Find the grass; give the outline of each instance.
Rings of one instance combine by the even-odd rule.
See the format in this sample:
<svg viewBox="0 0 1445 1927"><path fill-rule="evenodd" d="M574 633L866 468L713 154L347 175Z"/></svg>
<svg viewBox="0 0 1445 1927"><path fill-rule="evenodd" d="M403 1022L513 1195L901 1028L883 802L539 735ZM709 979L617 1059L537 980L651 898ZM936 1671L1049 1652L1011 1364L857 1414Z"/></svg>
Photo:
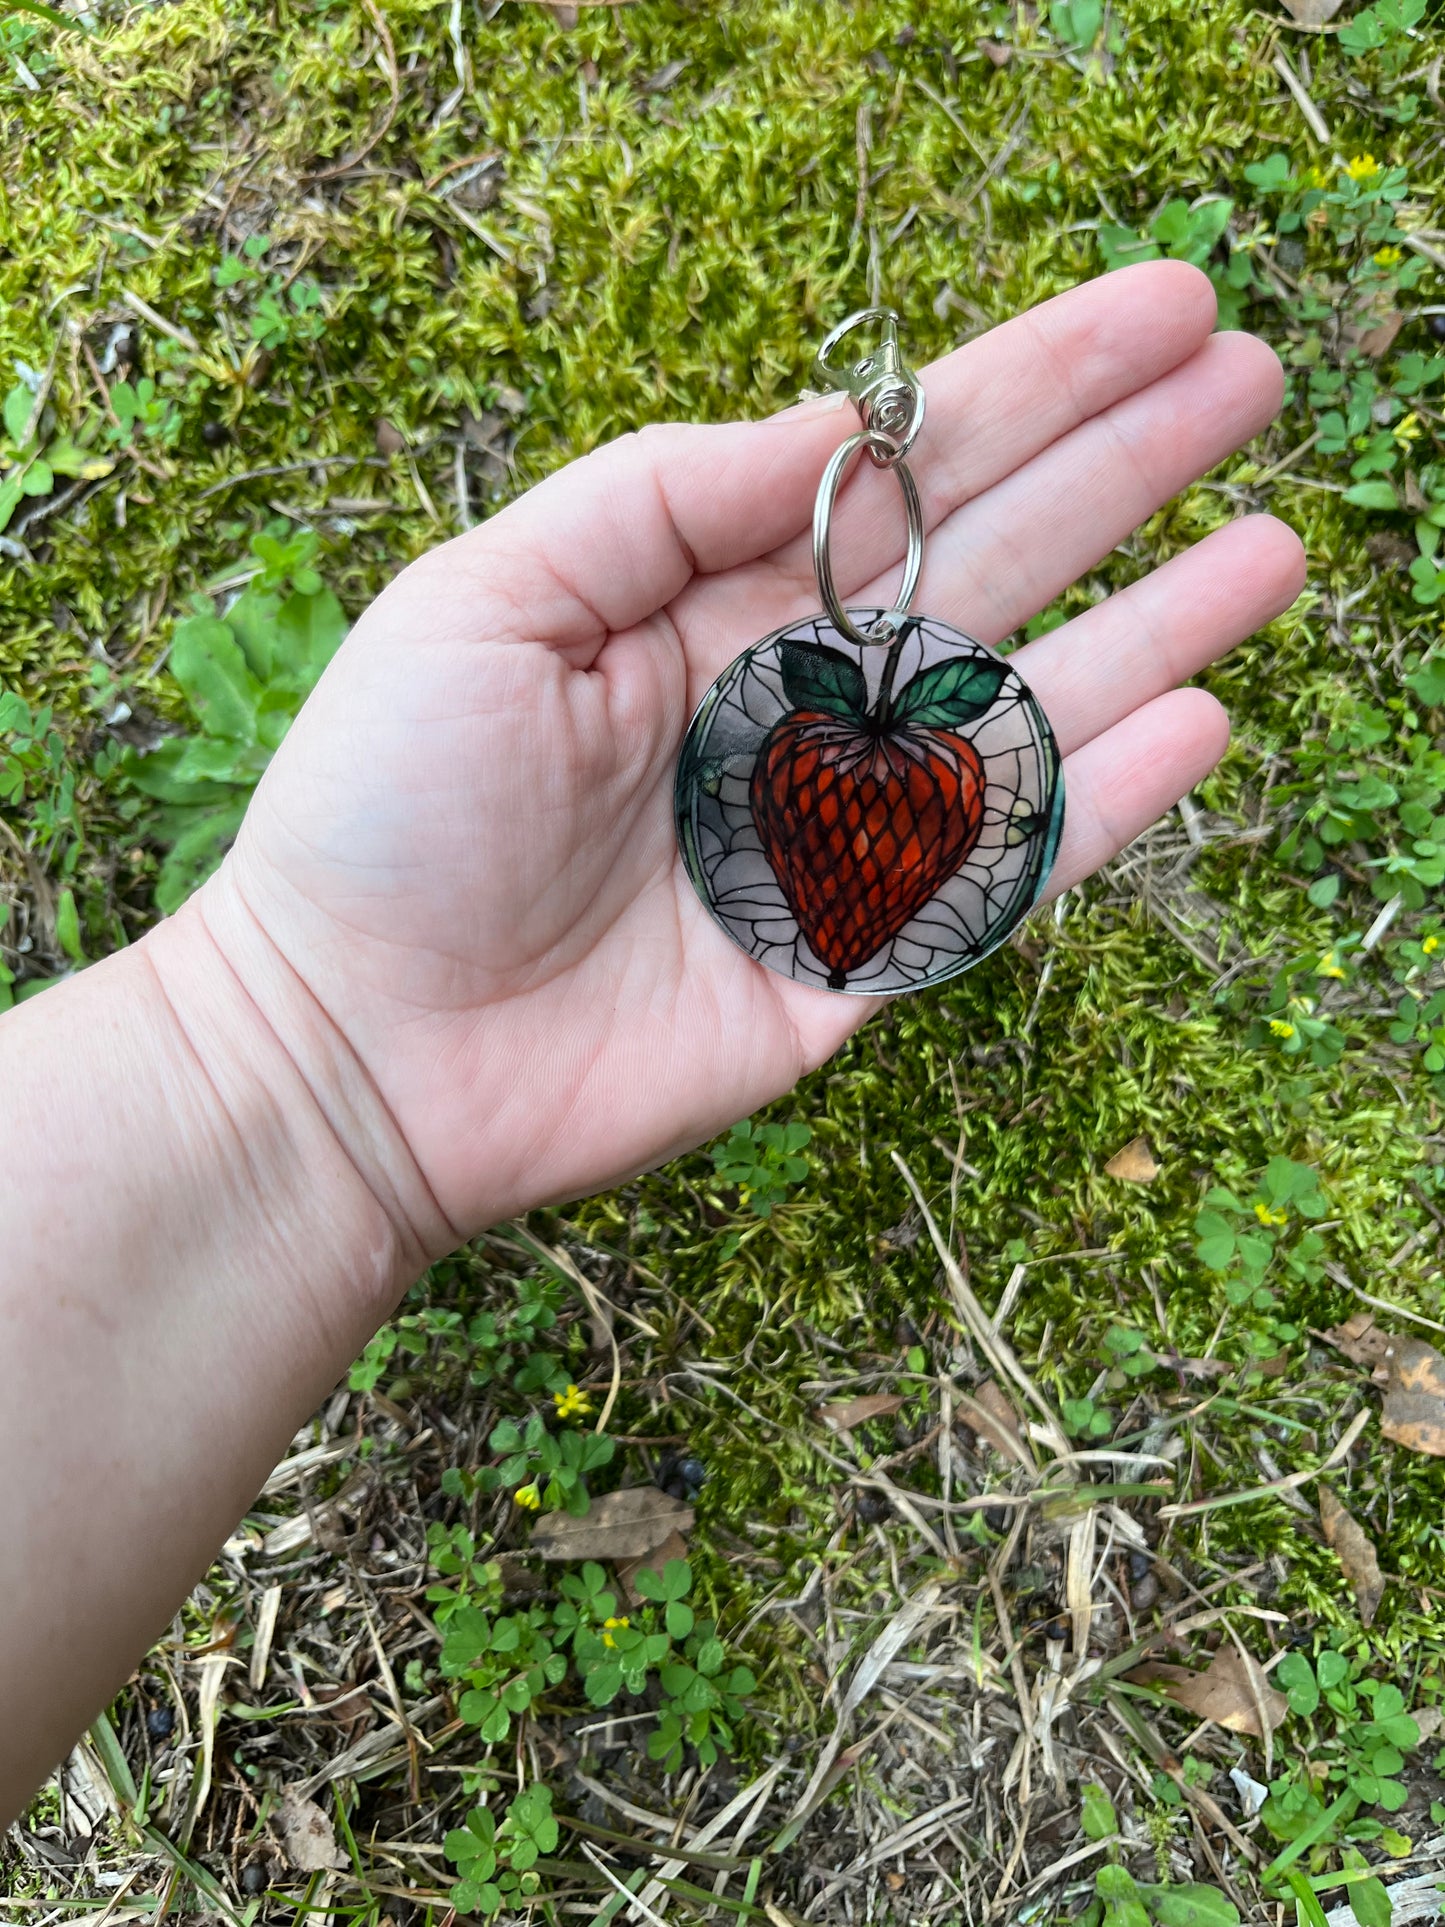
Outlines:
<svg viewBox="0 0 1445 1927"><path fill-rule="evenodd" d="M1311 586L1295 609L1208 679L1235 717L1234 747L1192 803L965 980L892 1008L770 1118L809 1130L805 1181L764 1165L765 1218L707 1154L478 1243L416 1293L399 1333L297 1444L322 1451L269 1492L112 1713L0 1853L18 1918L211 1912L244 1920L442 1921L457 1870L443 1844L481 1797L501 1820L523 1779L551 1788L561 1834L526 1868L502 1840L509 1918L627 1918L618 1881L676 1920L1118 1918L1169 1882L1202 1883L1247 1910L1282 1852L1333 1907L1345 1888L1428 1875L1445 1821L1430 1729L1445 1691L1439 1463L1384 1441L1373 1417L1330 1483L1373 1540L1389 1584L1370 1628L1317 1521L1315 1485L1161 1520L1160 1503L1218 1499L1319 1467L1376 1390L1321 1334L1376 1297L1410 1336L1442 1323L1439 993L1440 683L1431 518L1444 494L1438 371L1441 153L1428 90L1438 19L1382 2L1311 36L1265 7L927 5L446 9L181 0L72 29L0 12L0 387L45 388L38 422L10 421L11 472L62 453L2 535L0 966L21 995L147 927L167 841L122 752L196 721L167 655L195 594L246 574L255 537L312 530L315 568L353 614L402 562L572 455L647 419L760 413L793 398L825 327L866 298L894 304L917 360L1146 246L1195 257L1290 365L1287 414L1265 441L1165 508L1044 618L1089 604L1246 507L1271 506L1305 537ZM690 1603L757 1678L726 1763L649 1761L645 1743L669 1692L655 1664L639 1699L588 1703L605 1628L562 1637L555 1570L533 1561L490 1434L540 1409L556 1435L591 1427L609 1398L613 1461L585 1475L595 1495L656 1479L696 1501ZM1341 1653L1360 1680L1397 1682L1424 1742L1402 1750L1400 1811L1352 1792L1373 1741L1359 1712L1288 1716L1265 1743L1188 1717L1118 1664L1162 1626L1200 1662L1236 1634L1255 1655ZM462 1713L443 1650L452 1605L557 1641L567 1668L490 1748ZM892 1154L900 1155L1040 1402L1002 1378ZM321 1806L338 1863L306 1871L285 1826L285 1789ZM1220 1259L1199 1216L1222 1186L1265 1251ZM1321 1214L1274 1203L1266 1179L1279 1158L1312 1171ZM1227 1774L1237 1762L1280 1788L1264 1822L1248 1821ZM880 1392L899 1408L839 1433L819 1408ZM1143 1135L1160 1170L1148 1185L1108 1177L1107 1160ZM1117 1832L1079 1823L1083 1782L1103 1782ZM998 1444L1009 1404L1047 1437ZM1357 345L1363 323L1403 318L1379 353ZM846 1767L800 1807L825 1748ZM573 1382L593 1411L563 1418L551 1393Z"/></svg>

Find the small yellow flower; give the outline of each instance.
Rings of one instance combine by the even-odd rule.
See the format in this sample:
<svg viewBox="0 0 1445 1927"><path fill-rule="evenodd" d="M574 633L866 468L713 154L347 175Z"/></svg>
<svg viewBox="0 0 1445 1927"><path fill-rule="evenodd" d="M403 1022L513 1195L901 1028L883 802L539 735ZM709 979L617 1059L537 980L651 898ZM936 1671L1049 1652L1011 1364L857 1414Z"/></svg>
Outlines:
<svg viewBox="0 0 1445 1927"><path fill-rule="evenodd" d="M1307 185L1317 189L1322 189L1328 186L1329 178L1326 172L1317 165L1313 165L1305 170L1303 177Z"/></svg>
<svg viewBox="0 0 1445 1927"><path fill-rule="evenodd" d="M515 1503L526 1509L535 1511L540 1509L541 1497L538 1487L534 1481L518 1488L513 1495Z"/></svg>
<svg viewBox="0 0 1445 1927"><path fill-rule="evenodd" d="M1403 251L1397 247L1389 245L1382 247L1373 254L1373 263L1382 269L1391 270L1399 266L1403 259Z"/></svg>
<svg viewBox="0 0 1445 1927"><path fill-rule="evenodd" d="M1351 157L1345 166L1344 171L1351 180L1358 182L1372 178L1380 172L1380 167L1374 156L1368 153L1362 153Z"/></svg>
<svg viewBox="0 0 1445 1927"><path fill-rule="evenodd" d="M1423 953L1428 956L1434 955L1440 949L1440 939L1433 934L1423 939L1421 947Z"/></svg>
<svg viewBox="0 0 1445 1927"><path fill-rule="evenodd" d="M1293 1024L1281 1019L1272 1019L1269 1026L1272 1033L1283 1040L1295 1036L1295 1028Z"/></svg>
<svg viewBox="0 0 1445 1927"><path fill-rule="evenodd" d="M592 1409L590 1398L574 1383L569 1383L564 1392L554 1393L553 1398L558 1417L565 1418L575 1415L583 1416L590 1413Z"/></svg>
<svg viewBox="0 0 1445 1927"><path fill-rule="evenodd" d="M608 1617L605 1621L602 1637L604 1645L610 1648L615 1648L616 1642L613 1633L615 1629L630 1627L630 1618L626 1615L618 1617Z"/></svg>
<svg viewBox="0 0 1445 1927"><path fill-rule="evenodd" d="M1321 956L1316 967L1316 975L1343 981L1347 974L1341 966L1334 952L1330 950Z"/></svg>
<svg viewBox="0 0 1445 1927"><path fill-rule="evenodd" d="M1286 1224L1288 1215L1282 1210L1272 1210L1266 1205L1262 1203L1256 1203L1254 1207L1256 1217L1262 1226L1276 1226Z"/></svg>
<svg viewBox="0 0 1445 1927"><path fill-rule="evenodd" d="M1393 428L1392 433L1397 442L1408 445L1418 440L1424 431L1415 412L1411 410Z"/></svg>

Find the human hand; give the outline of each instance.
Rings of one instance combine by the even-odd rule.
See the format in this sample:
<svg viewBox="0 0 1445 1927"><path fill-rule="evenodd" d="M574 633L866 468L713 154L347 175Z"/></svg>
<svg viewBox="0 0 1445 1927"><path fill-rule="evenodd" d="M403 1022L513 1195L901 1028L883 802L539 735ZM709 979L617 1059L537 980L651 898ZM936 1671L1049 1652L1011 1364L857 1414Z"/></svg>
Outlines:
<svg viewBox="0 0 1445 1927"><path fill-rule="evenodd" d="M598 1190L703 1139L782 1092L836 1050L873 1007L769 973L729 943L696 898L675 850L673 764L689 715L718 672L755 639L818 607L808 530L819 472L855 420L825 401L752 424L648 428L570 465L490 521L409 567L358 622L267 772L229 860L187 911L203 923L316 1090L341 1052L384 1120L362 1165L400 1157L410 1168L385 1173L398 1198L424 1198L422 1244L442 1248L517 1208ZM1014 631L1170 497L1264 427L1281 400L1278 360L1251 336L1211 333L1215 306L1207 277L1179 263L1152 263L1087 284L991 332L924 371L928 423L913 456L930 538L916 608L994 644ZM1300 541L1271 517L1240 519L1014 657L1051 720L1066 759L1067 828L1049 894L1085 878L1193 786L1223 753L1229 725L1211 696L1175 686L1290 604L1304 581ZM834 559L845 601L887 605L904 543L894 482L863 467L835 518Z"/></svg>

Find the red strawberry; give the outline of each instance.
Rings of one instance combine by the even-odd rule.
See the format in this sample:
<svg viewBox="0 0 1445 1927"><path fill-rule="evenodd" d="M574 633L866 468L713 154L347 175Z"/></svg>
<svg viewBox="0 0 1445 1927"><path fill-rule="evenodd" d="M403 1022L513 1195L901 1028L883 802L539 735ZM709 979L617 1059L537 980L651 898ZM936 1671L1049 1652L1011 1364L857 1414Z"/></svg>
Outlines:
<svg viewBox="0 0 1445 1927"><path fill-rule="evenodd" d="M767 858L803 936L827 969L834 989L898 935L967 859L982 830L985 782L982 759L970 741L950 725L974 719L990 706L1008 672L1002 663L976 656L943 663L919 675L889 704L885 694L875 714L867 714L863 673L847 658L830 649L783 645L783 687L799 706L776 722L758 753L750 784L751 811Z"/></svg>

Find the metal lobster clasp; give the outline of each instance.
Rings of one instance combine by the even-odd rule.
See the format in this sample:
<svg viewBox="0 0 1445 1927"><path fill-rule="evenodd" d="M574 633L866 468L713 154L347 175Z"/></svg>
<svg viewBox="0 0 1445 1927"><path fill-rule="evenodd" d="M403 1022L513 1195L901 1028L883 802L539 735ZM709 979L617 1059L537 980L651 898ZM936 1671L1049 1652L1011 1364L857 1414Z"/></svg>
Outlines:
<svg viewBox="0 0 1445 1927"><path fill-rule="evenodd" d="M855 402L864 430L887 441L887 451L869 444L870 459L878 466L891 466L908 453L923 423L926 396L916 376L903 360L898 345L898 316L889 308L872 308L851 314L828 333L812 365L815 380L827 388L846 391ZM859 342L845 348L847 338L865 327L873 327L876 345L861 348Z"/></svg>

